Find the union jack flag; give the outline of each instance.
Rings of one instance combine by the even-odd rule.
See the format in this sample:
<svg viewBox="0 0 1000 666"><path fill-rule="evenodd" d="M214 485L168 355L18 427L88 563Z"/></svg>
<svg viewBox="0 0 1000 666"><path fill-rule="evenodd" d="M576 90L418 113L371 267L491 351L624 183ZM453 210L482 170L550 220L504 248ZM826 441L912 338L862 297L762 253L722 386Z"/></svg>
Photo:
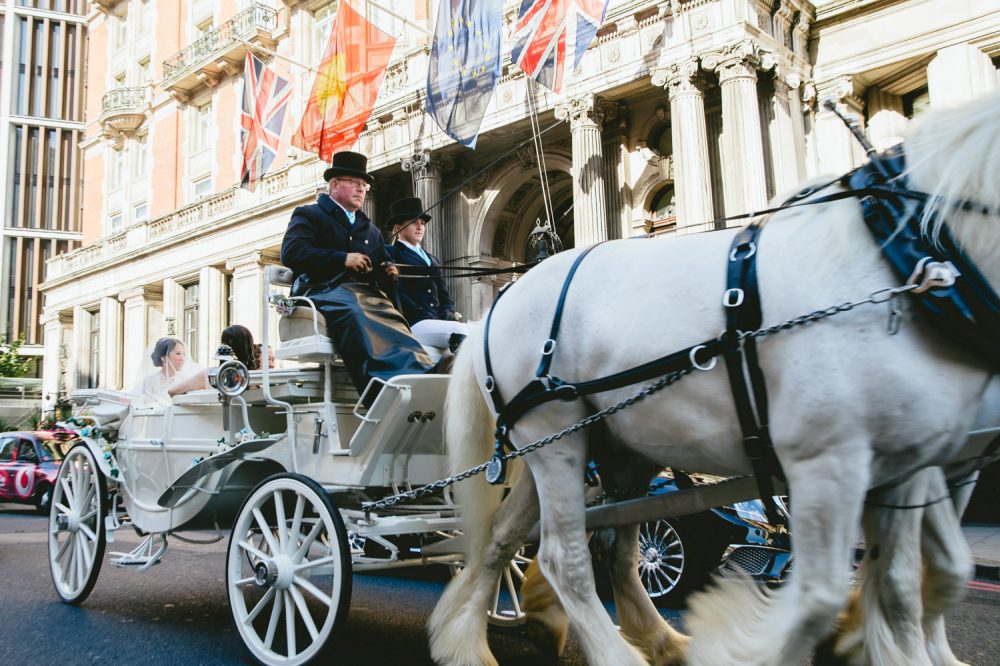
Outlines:
<svg viewBox="0 0 1000 666"><path fill-rule="evenodd" d="M562 93L568 48L573 55L573 68L577 67L603 22L608 0L522 0L515 29L514 40L515 44L511 53L512 60L530 77L557 93Z"/></svg>
<svg viewBox="0 0 1000 666"><path fill-rule="evenodd" d="M241 187L253 191L261 177L267 172L276 155L286 109L292 90L288 81L276 74L248 51L245 64L241 119L242 158L241 177Z"/></svg>

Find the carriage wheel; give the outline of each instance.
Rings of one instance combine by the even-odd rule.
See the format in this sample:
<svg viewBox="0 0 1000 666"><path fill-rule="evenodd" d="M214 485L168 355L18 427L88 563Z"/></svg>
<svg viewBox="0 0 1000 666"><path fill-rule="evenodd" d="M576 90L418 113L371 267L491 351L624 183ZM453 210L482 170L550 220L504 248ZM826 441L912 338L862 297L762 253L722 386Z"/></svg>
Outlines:
<svg viewBox="0 0 1000 666"><path fill-rule="evenodd" d="M254 658L264 664L301 665L314 658L332 644L331 637L346 617L351 591L351 562L343 520L328 494L314 481L301 475L280 474L268 478L254 489L243 505L236 519L227 552L226 579L227 593L236 629Z"/></svg>
<svg viewBox="0 0 1000 666"><path fill-rule="evenodd" d="M72 448L61 464L51 494L48 530L48 550L51 576L57 592L64 603L79 604L89 595L100 572L106 546L105 519L107 512L107 483L88 447L81 443Z"/></svg>
<svg viewBox="0 0 1000 666"><path fill-rule="evenodd" d="M532 559L525 553L525 549L521 548L501 572L492 593L487 611L488 623L493 626L500 627L516 627L522 625L526 622L526 614L521 605L520 591L525 577L525 573ZM456 575L464 566L460 563L451 565L452 575Z"/></svg>

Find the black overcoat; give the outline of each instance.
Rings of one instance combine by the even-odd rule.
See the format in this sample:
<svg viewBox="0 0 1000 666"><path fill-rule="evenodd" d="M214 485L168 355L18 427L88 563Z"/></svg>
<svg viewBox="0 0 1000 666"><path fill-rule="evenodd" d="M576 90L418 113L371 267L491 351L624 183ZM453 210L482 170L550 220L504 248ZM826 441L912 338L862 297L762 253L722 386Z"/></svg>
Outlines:
<svg viewBox="0 0 1000 666"><path fill-rule="evenodd" d="M424 319L453 319L454 305L448 293L440 269L440 262L434 255L427 253L431 261L428 274L420 277L404 277L398 281L397 291L404 316L411 326ZM392 245L387 247L390 258L396 264L423 267L427 266L422 257L398 240ZM414 275L402 268L401 273Z"/></svg>
<svg viewBox="0 0 1000 666"><path fill-rule="evenodd" d="M382 288L388 292L391 288L391 284L378 267L389 259L381 233L361 209L355 213L355 223L351 225L344 210L326 194L320 194L317 203L298 207L293 211L281 248L281 263L292 270L295 278L302 274L308 275L311 283L316 284L336 278L345 272L344 262L349 251L368 255L372 259L373 273Z"/></svg>

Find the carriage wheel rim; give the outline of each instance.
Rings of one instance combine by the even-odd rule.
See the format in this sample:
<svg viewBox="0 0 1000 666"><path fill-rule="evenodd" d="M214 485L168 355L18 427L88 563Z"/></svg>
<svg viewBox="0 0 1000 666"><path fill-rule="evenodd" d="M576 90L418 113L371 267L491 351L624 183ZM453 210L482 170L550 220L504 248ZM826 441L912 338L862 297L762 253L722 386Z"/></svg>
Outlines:
<svg viewBox="0 0 1000 666"><path fill-rule="evenodd" d="M638 567L640 578L649 596L655 599L669 594L675 590L680 583L684 572L686 558L683 543L676 529L667 520L659 520L653 523L645 523L640 526Z"/></svg>
<svg viewBox="0 0 1000 666"><path fill-rule="evenodd" d="M345 574L340 535L334 518L315 490L294 478L282 477L266 482L250 495L236 520L227 557L227 589L234 620L241 637L256 659L266 664L301 664L309 661L325 646L339 617ZM328 581L318 581L319 574L331 573ZM291 512L286 510L286 501L291 501Z"/></svg>
<svg viewBox="0 0 1000 666"><path fill-rule="evenodd" d="M50 569L57 592L64 601L73 602L85 595L100 566L101 550L103 536L101 503L102 499L95 461L87 448L81 445L70 452L61 464L54 486L51 490L48 539Z"/></svg>

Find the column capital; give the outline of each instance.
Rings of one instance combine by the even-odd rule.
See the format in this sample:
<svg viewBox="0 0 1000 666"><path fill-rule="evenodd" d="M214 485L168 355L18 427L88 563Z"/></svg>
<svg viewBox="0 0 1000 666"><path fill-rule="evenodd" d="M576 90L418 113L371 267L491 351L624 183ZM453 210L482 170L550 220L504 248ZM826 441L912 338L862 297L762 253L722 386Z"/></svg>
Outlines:
<svg viewBox="0 0 1000 666"><path fill-rule="evenodd" d="M767 50L762 48L752 40L746 39L729 45L718 51L710 52L702 56L701 61L702 67L708 71L713 71L718 75L720 84L736 79L742 78L756 80L758 70L769 70L775 66L776 60L774 54Z"/></svg>
<svg viewBox="0 0 1000 666"><path fill-rule="evenodd" d="M859 88L853 78L849 76L845 76L821 82L815 85L817 99L821 100L831 98L851 111L860 112L864 105L864 101L859 92Z"/></svg>
<svg viewBox="0 0 1000 666"><path fill-rule="evenodd" d="M144 285L124 290L117 295L117 299L123 303L129 300L137 298L156 300L161 300L163 295L162 283L155 285Z"/></svg>
<svg viewBox="0 0 1000 666"><path fill-rule="evenodd" d="M691 57L654 71L652 77L653 86L666 88L668 92L668 98L672 99L680 95L689 94L703 95L705 83L701 75L699 58Z"/></svg>
<svg viewBox="0 0 1000 666"><path fill-rule="evenodd" d="M254 269L266 266L279 264L280 260L277 255L272 254L259 251L255 251L243 255L228 259L226 262L226 269L234 272L247 269Z"/></svg>
<svg viewBox="0 0 1000 666"><path fill-rule="evenodd" d="M450 168L450 161L439 155L435 154L429 149L418 149L415 153L401 161L401 166L403 170L411 173L414 179L431 178L436 178L440 179L444 170Z"/></svg>
<svg viewBox="0 0 1000 666"><path fill-rule="evenodd" d="M586 127L599 127L603 122L605 114L596 95L587 94L569 100L556 106L555 111L556 118L570 121L571 131Z"/></svg>

